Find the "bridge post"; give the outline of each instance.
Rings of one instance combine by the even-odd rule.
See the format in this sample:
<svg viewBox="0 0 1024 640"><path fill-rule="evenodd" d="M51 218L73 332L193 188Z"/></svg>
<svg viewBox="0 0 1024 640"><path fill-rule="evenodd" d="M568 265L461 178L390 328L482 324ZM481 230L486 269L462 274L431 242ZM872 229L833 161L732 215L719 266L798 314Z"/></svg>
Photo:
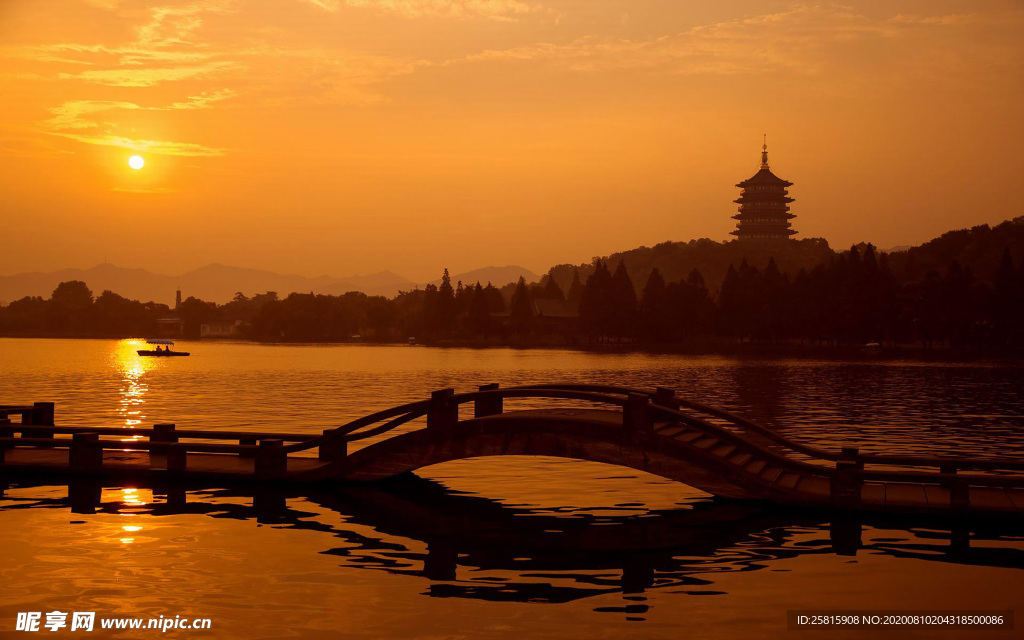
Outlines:
<svg viewBox="0 0 1024 640"><path fill-rule="evenodd" d="M33 406L30 419L32 425L53 426L55 415L54 403L50 402L35 402Z"/></svg>
<svg viewBox="0 0 1024 640"><path fill-rule="evenodd" d="M454 388L449 388L445 389L432 391L427 414L427 429L436 429L454 426L458 421L458 406L451 401L454 394Z"/></svg>
<svg viewBox="0 0 1024 640"><path fill-rule="evenodd" d="M969 486L962 480L954 478L942 482L941 486L949 489L950 493L950 507L952 511L960 513L965 512L969 509ZM940 474L949 475L955 476L958 472L957 468L954 464L940 465Z"/></svg>
<svg viewBox="0 0 1024 640"><path fill-rule="evenodd" d="M99 434L90 432L73 433L71 444L69 448L69 467L74 472L96 472L102 468L103 458L103 450L99 442Z"/></svg>
<svg viewBox="0 0 1024 640"><path fill-rule="evenodd" d="M4 417L0 419L0 438L14 438L14 430L11 426L11 420L5 416L7 415L3 413ZM6 450L8 447L8 443L0 443L0 464L4 463Z"/></svg>
<svg viewBox="0 0 1024 640"><path fill-rule="evenodd" d="M861 499L863 483L863 463L859 459L859 448L853 447L842 447L840 459L836 461L836 467L830 479L830 498L833 506L845 509L858 508L861 504Z"/></svg>
<svg viewBox="0 0 1024 640"><path fill-rule="evenodd" d="M479 418L503 413L503 398L499 396L495 395L476 399L474 406L474 417ZM483 392L490 391L496 391L500 388L498 382L479 386L479 391Z"/></svg>
<svg viewBox="0 0 1024 640"><path fill-rule="evenodd" d="M50 402L35 402L28 418L28 425L35 426L50 427L54 426L54 403ZM34 429L22 430L23 438L27 435L35 438L50 439L54 438L54 429ZM23 423L26 417L23 415Z"/></svg>
<svg viewBox="0 0 1024 640"><path fill-rule="evenodd" d="M162 424L155 424L149 439L151 443L178 443L178 437L175 431L176 425L172 423L166 423ZM162 454L167 452L169 448L159 445L150 449L150 454Z"/></svg>
<svg viewBox="0 0 1024 640"><path fill-rule="evenodd" d="M259 441L257 438L239 438L239 445L257 446ZM245 451L239 452L239 457L245 458L252 457L255 455L253 452Z"/></svg>
<svg viewBox="0 0 1024 640"><path fill-rule="evenodd" d="M650 408L650 398L646 394L636 393L629 393L627 397L627 402L623 411L623 425L625 428L637 431L650 431L653 427Z"/></svg>
<svg viewBox="0 0 1024 640"><path fill-rule="evenodd" d="M102 483L93 478L74 478L68 484L68 500L73 514L94 514L101 503L102 489Z"/></svg>
<svg viewBox="0 0 1024 640"><path fill-rule="evenodd" d="M187 456L188 454L186 446L174 443L166 446L166 470L174 472L184 472L187 468Z"/></svg>
<svg viewBox="0 0 1024 640"><path fill-rule="evenodd" d="M675 397L676 391L673 389L661 387L657 387L655 393L652 404L673 409L678 409L678 403Z"/></svg>
<svg viewBox="0 0 1024 640"><path fill-rule="evenodd" d="M318 459L326 461L331 461L344 459L347 455L348 451L348 442L340 437L321 444L318 450ZM332 433L335 429L326 429L322 431L325 437Z"/></svg>
<svg viewBox="0 0 1024 640"><path fill-rule="evenodd" d="M259 443L255 460L255 472L258 477L265 479L276 477L285 473L287 466L287 456L282 449L284 444L282 440L278 439L262 439Z"/></svg>

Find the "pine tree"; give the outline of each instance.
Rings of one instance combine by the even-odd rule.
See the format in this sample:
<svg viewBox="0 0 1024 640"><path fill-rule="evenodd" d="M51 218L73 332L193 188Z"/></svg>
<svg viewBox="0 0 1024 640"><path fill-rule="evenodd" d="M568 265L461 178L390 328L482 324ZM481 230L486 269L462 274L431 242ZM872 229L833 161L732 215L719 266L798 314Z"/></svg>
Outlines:
<svg viewBox="0 0 1024 640"><path fill-rule="evenodd" d="M575 305L579 305L580 303L583 291L583 285L581 281L578 268L573 270L573 278L566 298L568 302Z"/></svg>
<svg viewBox="0 0 1024 640"><path fill-rule="evenodd" d="M597 259L594 271L588 276L586 284L581 294L579 315L585 330L593 336L608 335L611 329L610 300L611 274L603 262Z"/></svg>
<svg viewBox="0 0 1024 640"><path fill-rule="evenodd" d="M531 296L524 277L520 276L511 300L510 311L510 319L513 325L513 329L520 333L525 333L529 330L533 313Z"/></svg>
<svg viewBox="0 0 1024 640"><path fill-rule="evenodd" d="M612 334L621 338L628 338L633 336L635 329L638 301L632 282L625 266L624 261L620 260L610 282L610 294L608 302L610 306L609 313L612 319Z"/></svg>
<svg viewBox="0 0 1024 640"><path fill-rule="evenodd" d="M553 276L549 273L543 288L542 294L544 299L564 301L565 297L563 292L555 280Z"/></svg>
<svg viewBox="0 0 1024 640"><path fill-rule="evenodd" d="M490 312L488 308L488 302L487 295L479 281L472 287L466 287L469 292L467 315L467 326L470 332L476 336L486 336L490 328Z"/></svg>
<svg viewBox="0 0 1024 640"><path fill-rule="evenodd" d="M664 342L667 338L667 325L666 284L658 269L654 267L644 287L640 304L638 337L642 342Z"/></svg>

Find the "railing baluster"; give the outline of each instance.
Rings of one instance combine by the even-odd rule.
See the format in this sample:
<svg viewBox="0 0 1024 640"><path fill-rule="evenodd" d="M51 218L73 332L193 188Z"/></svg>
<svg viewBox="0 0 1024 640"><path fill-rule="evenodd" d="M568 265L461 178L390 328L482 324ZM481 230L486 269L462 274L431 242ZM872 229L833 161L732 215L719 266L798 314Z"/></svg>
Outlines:
<svg viewBox="0 0 1024 640"><path fill-rule="evenodd" d="M264 439L259 441L259 446L257 450L254 467L255 473L258 477L265 479L273 478L285 473L287 466L287 456L282 449L284 442L279 439Z"/></svg>
<svg viewBox="0 0 1024 640"><path fill-rule="evenodd" d="M326 461L334 461L343 459L347 457L348 449L348 442L340 437L322 443L319 447L318 452L318 459ZM327 436L335 430L333 429L327 429L323 431L323 436Z"/></svg>
<svg viewBox="0 0 1024 640"><path fill-rule="evenodd" d="M53 439L55 434L54 430L45 428L54 426L54 403L50 402L35 402L31 410L22 413L22 423L32 426L31 428L22 430L22 437L26 436L42 439ZM44 444L38 446L47 447L49 446Z"/></svg>
<svg viewBox="0 0 1024 640"><path fill-rule="evenodd" d="M187 446L180 444L169 444L166 449L166 470L176 472L183 472L187 470L187 461L188 455Z"/></svg>
<svg viewBox="0 0 1024 640"><path fill-rule="evenodd" d="M655 392L653 403L656 405L673 409L678 409L679 404L675 396L676 393L674 389L658 387Z"/></svg>
<svg viewBox="0 0 1024 640"><path fill-rule="evenodd" d="M854 509L861 505L862 498L863 476L861 472L863 468L863 462L859 461L859 449L855 447L842 447L841 452L841 458L836 461L835 469L830 479L830 498L834 507L846 509Z"/></svg>
<svg viewBox="0 0 1024 640"><path fill-rule="evenodd" d="M31 412L31 425L52 426L54 425L55 412L54 403L50 402L35 402Z"/></svg>
<svg viewBox="0 0 1024 640"><path fill-rule="evenodd" d="M474 407L474 418L480 418L503 413L503 399L500 395L494 394L484 397L480 397L475 400ZM481 385L478 390L482 392L492 391L496 391L500 388L498 383L489 383L491 384Z"/></svg>
<svg viewBox="0 0 1024 640"><path fill-rule="evenodd" d="M623 410L623 426L628 429L639 431L650 431L653 427L651 418L650 403L650 398L646 394L636 393L630 393L627 398L627 402Z"/></svg>
<svg viewBox="0 0 1024 640"><path fill-rule="evenodd" d="M965 481L956 478L943 481L942 486L949 489L950 493L950 506L953 511L958 512L963 512L969 510L969 486ZM957 476L958 469L955 464L940 465L940 474Z"/></svg>
<svg viewBox="0 0 1024 640"><path fill-rule="evenodd" d="M431 393L430 403L427 414L427 429L434 429L443 428L454 426L458 420L458 406L451 401L454 394L454 388L448 388L446 389L438 390Z"/></svg>
<svg viewBox="0 0 1024 640"><path fill-rule="evenodd" d="M90 473L98 471L102 468L103 460L103 451L99 441L99 434L85 432L73 434L71 443L69 447L69 466L72 471L77 472Z"/></svg>
<svg viewBox="0 0 1024 640"><path fill-rule="evenodd" d="M150 443L161 443L150 450L150 454L162 454L167 452L168 448L162 445L162 443L178 443L178 438L176 431L176 425L172 423L154 424L150 439Z"/></svg>
<svg viewBox="0 0 1024 640"><path fill-rule="evenodd" d="M256 446L259 441L257 438L239 438L239 444L242 445ZM241 451L238 456L245 458L252 457L256 454L251 451Z"/></svg>

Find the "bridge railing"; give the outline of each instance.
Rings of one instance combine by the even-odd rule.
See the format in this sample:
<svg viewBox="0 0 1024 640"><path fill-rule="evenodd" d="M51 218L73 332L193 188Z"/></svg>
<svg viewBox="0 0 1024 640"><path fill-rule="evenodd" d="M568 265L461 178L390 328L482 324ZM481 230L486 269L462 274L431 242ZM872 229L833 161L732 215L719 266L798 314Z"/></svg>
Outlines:
<svg viewBox="0 0 1024 640"><path fill-rule="evenodd" d="M795 441L771 429L726 411L687 399L676 396L674 390L660 387L654 391L627 387L602 385L552 385L531 385L524 388L553 389L559 388L588 389L609 393L627 395L631 393L648 395L655 405L683 407L717 417L740 427L744 430L758 434L785 448L819 460L842 461L853 460L859 463L892 466L916 466L981 470L1024 470L1024 462L997 458L978 458L860 453L856 447L843 447L838 451L833 451ZM702 425L714 427L705 421L699 421Z"/></svg>
<svg viewBox="0 0 1024 640"><path fill-rule="evenodd" d="M626 405L626 399L612 394L570 389L538 389L527 387L513 387L501 389L496 385L483 385L479 391L457 394L451 388L433 392L430 400L415 402L377 412L360 418L338 428L325 430L321 435L284 447L283 453L287 454L318 448L320 459L334 460L347 454L348 443L363 440L389 432L413 420L426 416L428 429L446 426L457 423L459 406L474 402L474 417L483 417L503 412L504 399L563 399L622 406Z"/></svg>
<svg viewBox="0 0 1024 640"><path fill-rule="evenodd" d="M177 430L173 424L158 424L152 428L90 428L53 426L53 403L0 406L0 449L21 446L70 446L72 441L56 441L55 434L149 437L149 442L139 440L99 441L100 449L138 450L169 454L168 468L185 466L178 458L186 459L189 452L232 453L242 457L265 457L272 468L286 468L288 454L317 449L320 460L332 461L347 458L349 443L381 436L425 415L428 429L451 426L459 421L459 407L472 402L476 419L503 413L505 400L528 399L568 400L622 408L623 426L648 431L657 420L693 426L716 438L757 453L760 458L788 469L831 476L834 472L853 473L863 480L922 482L914 468L933 467L940 473L928 476L943 481L963 470L1014 471L1024 470L1024 462L996 459L861 454L857 448L844 447L838 453L799 443L733 414L682 398L669 389L648 390L606 385L531 385L502 388L492 383L472 392L456 394L452 388L433 392L431 398L378 411L317 435L293 433L259 433L235 431ZM769 449L743 435L753 432L778 445L779 450ZM741 429L737 431L704 419L692 412L713 416ZM181 442L185 440L238 440L238 445ZM901 466L912 469L865 469L865 465ZM812 458L816 465L788 455L790 451ZM21 414L21 424L9 421L9 414ZM975 478L960 475L958 482ZM13 439L14 432L21 433L22 438ZM825 460L835 465L822 466Z"/></svg>

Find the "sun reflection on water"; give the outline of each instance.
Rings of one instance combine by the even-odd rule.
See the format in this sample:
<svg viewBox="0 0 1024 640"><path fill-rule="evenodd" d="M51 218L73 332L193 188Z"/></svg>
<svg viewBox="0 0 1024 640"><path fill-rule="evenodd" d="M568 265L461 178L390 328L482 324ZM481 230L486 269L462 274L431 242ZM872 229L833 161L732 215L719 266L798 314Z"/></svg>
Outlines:
<svg viewBox="0 0 1024 640"><path fill-rule="evenodd" d="M145 397L148 392L148 385L142 380L145 374L160 363L139 356L137 351L145 345L142 340L122 340L117 342L113 356L113 365L121 377L122 386L119 390L119 405L117 411L124 421L123 425L127 428L139 427L147 417L144 412ZM126 436L123 441L136 441L144 438L144 436Z"/></svg>
<svg viewBox="0 0 1024 640"><path fill-rule="evenodd" d="M148 505L153 503L152 489L143 489L128 487L120 488L103 488L100 503L119 503L116 511L118 516L132 518L129 524L116 524L116 530L111 535L122 544L131 544L136 541L135 535L142 531L144 519L139 519L138 515L144 515L149 513Z"/></svg>

